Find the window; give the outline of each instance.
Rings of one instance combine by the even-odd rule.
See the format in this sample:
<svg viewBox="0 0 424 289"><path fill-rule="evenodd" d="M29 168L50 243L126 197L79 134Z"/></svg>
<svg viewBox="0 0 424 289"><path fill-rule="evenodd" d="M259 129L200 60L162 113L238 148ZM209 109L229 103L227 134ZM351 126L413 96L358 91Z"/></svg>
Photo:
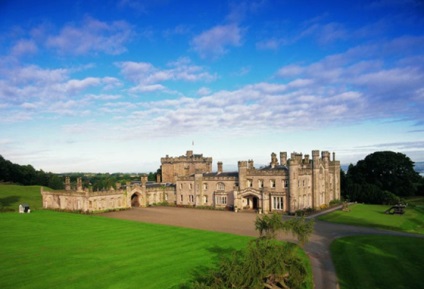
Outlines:
<svg viewBox="0 0 424 289"><path fill-rule="evenodd" d="M194 196L193 195L189 195L189 202L193 203L194 201Z"/></svg>
<svg viewBox="0 0 424 289"><path fill-rule="evenodd" d="M180 197L180 201L183 202L183 195L181 193Z"/></svg>
<svg viewBox="0 0 424 289"><path fill-rule="evenodd" d="M203 198L203 203L208 203L208 196L204 195Z"/></svg>
<svg viewBox="0 0 424 289"><path fill-rule="evenodd" d="M227 203L227 196L217 196L216 199L216 204L221 205L226 205Z"/></svg>
<svg viewBox="0 0 424 289"><path fill-rule="evenodd" d="M208 189L208 185L209 184L205 183L203 185L203 190L207 190Z"/></svg>
<svg viewBox="0 0 424 289"><path fill-rule="evenodd" d="M270 180L270 186L271 188L275 188L275 180Z"/></svg>
<svg viewBox="0 0 424 289"><path fill-rule="evenodd" d="M252 187L252 180L248 179L247 182L246 186L247 184L247 187Z"/></svg>
<svg viewBox="0 0 424 289"><path fill-rule="evenodd" d="M258 180L258 186L259 188L263 188L263 180Z"/></svg>
<svg viewBox="0 0 424 289"><path fill-rule="evenodd" d="M189 187L189 189L192 190L192 184L190 182Z"/></svg>
<svg viewBox="0 0 424 289"><path fill-rule="evenodd" d="M168 195L166 192L164 195L164 200L167 201L168 201Z"/></svg>
<svg viewBox="0 0 424 289"><path fill-rule="evenodd" d="M181 182L180 184L180 188L182 191L183 187L183 184Z"/></svg>
<svg viewBox="0 0 424 289"><path fill-rule="evenodd" d="M218 183L217 186L217 190L223 190L221 191L225 190L225 184L223 183Z"/></svg>
<svg viewBox="0 0 424 289"><path fill-rule="evenodd" d="M283 180L283 187L287 188L288 186L288 180Z"/></svg>
<svg viewBox="0 0 424 289"><path fill-rule="evenodd" d="M276 210L283 210L283 197L273 197L273 209Z"/></svg>

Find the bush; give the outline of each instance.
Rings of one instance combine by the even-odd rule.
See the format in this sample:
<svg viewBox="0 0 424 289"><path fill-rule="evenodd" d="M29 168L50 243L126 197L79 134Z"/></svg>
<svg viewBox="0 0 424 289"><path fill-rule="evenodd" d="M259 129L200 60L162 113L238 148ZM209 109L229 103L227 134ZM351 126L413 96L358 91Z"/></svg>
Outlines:
<svg viewBox="0 0 424 289"><path fill-rule="evenodd" d="M251 289L274 288L303 288L306 281L307 272L306 268L299 257L295 253L295 246L277 241L273 239L264 238L260 238L250 242L246 250L242 251L236 251L232 254L222 259L217 269L212 270L205 276L194 282L192 288L198 289L213 288L228 288Z"/></svg>

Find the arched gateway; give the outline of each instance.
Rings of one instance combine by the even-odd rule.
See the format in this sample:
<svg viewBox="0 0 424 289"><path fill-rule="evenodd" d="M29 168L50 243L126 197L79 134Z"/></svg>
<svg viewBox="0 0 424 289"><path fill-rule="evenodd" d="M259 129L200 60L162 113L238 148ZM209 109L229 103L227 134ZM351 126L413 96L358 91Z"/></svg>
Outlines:
<svg viewBox="0 0 424 289"><path fill-rule="evenodd" d="M131 203L131 207L140 207L142 203L142 196L140 192L136 191L131 194L131 198L130 203Z"/></svg>

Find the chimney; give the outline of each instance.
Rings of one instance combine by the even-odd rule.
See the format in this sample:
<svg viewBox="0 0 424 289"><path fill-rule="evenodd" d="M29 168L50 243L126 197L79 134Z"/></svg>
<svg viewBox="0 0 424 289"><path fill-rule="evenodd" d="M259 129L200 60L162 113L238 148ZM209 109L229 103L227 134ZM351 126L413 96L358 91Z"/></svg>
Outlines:
<svg viewBox="0 0 424 289"><path fill-rule="evenodd" d="M192 150L188 150L186 153L187 158L188 157L192 157L193 155L193 151Z"/></svg>
<svg viewBox="0 0 424 289"><path fill-rule="evenodd" d="M271 168L274 168L277 164L278 166L278 161L275 153L272 153L271 156L271 164L270 162Z"/></svg>
<svg viewBox="0 0 424 289"><path fill-rule="evenodd" d="M280 164L284 166L288 165L287 164L287 152L280 152Z"/></svg>
<svg viewBox="0 0 424 289"><path fill-rule="evenodd" d="M223 163L222 162L218 162L217 165L217 171L218 169L217 173L219 174L223 172Z"/></svg>

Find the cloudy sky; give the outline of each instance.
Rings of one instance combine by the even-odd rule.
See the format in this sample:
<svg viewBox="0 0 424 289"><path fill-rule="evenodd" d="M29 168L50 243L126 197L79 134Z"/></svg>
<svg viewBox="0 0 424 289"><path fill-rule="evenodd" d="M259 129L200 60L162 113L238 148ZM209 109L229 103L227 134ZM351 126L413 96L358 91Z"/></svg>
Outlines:
<svg viewBox="0 0 424 289"><path fill-rule="evenodd" d="M314 149L334 151L342 164L355 163L373 151L390 150L406 153L413 161L424 161L424 3L419 0L310 1L278 0L237 1L131 0L112 1L76 0L68 1L2 0L0 4L0 154L15 163L32 165L37 169L55 172L83 171L88 172L138 172L155 171L160 165L160 158L166 155L179 156L189 150L213 157L215 169L217 161L224 161L224 170L235 168L238 160L254 159L256 165L269 163L271 153L280 151L310 153Z"/></svg>

